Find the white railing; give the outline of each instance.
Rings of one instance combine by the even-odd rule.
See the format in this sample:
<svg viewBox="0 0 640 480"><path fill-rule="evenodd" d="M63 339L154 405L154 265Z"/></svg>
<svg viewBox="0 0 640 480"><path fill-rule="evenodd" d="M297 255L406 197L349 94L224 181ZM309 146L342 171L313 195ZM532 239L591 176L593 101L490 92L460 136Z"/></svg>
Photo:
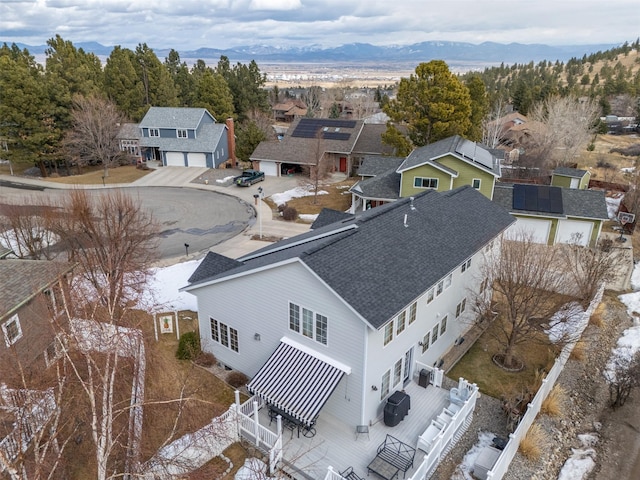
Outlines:
<svg viewBox="0 0 640 480"><path fill-rule="evenodd" d="M509 435L509 440L492 469L487 474L487 480L501 480L508 470L510 464L517 452L520 442L524 438L539 412L543 402L555 384L565 365L575 345L587 326L590 318L602 300L604 289L604 284L598 290L587 309L583 314L582 321L578 330L579 333L574 340L566 345L552 367L535 396L528 406L527 411L523 416L518 426L514 432Z"/></svg>
<svg viewBox="0 0 640 480"><path fill-rule="evenodd" d="M249 439L255 442L256 447L269 451L269 463L270 475L274 474L277 467L282 458L282 426L281 419L277 417L277 427L275 432L260 424L258 412L261 407L264 406L264 401L258 397L253 397L240 406L239 404L239 391L235 392L238 417L238 435L245 433L245 438Z"/></svg>
<svg viewBox="0 0 640 480"><path fill-rule="evenodd" d="M467 399L454 414L449 408L445 408L440 416L445 415L450 417L450 421L445 425L438 423L438 419L432 420L432 424L438 432L429 445L428 451L414 473L408 480L423 480L428 479L439 463L446 455L459 439L467 428L470 423L478 396L478 387L474 384L470 384L460 377L458 387L458 392L466 391L463 397Z"/></svg>
<svg viewBox="0 0 640 480"><path fill-rule="evenodd" d="M327 473L324 478L324 480L344 480L344 476L343 478L339 473L334 471L333 467L329 466L328 469Z"/></svg>

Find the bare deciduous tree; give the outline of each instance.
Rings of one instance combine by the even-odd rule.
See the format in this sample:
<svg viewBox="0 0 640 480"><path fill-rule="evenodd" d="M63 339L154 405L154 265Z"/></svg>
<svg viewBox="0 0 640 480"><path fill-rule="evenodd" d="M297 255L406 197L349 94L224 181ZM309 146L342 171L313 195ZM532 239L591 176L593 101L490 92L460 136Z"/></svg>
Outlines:
<svg viewBox="0 0 640 480"><path fill-rule="evenodd" d="M561 268L561 263L557 249L538 244L528 232L522 231L510 239L503 239L500 245L487 252L481 271L482 281L491 286L494 294L493 300L500 306L492 330L503 351L496 356L496 360L506 368L518 368L522 363L518 358L517 349L520 344L536 340L548 325L549 321L567 300L556 293L564 290L566 280ZM487 311L487 300L480 297L474 301L474 309Z"/></svg>
<svg viewBox="0 0 640 480"><path fill-rule="evenodd" d="M605 375L609 385L610 405L613 409L623 406L634 388L640 386L640 351L633 354L629 351L628 354L618 354L611 360Z"/></svg>
<svg viewBox="0 0 640 480"><path fill-rule="evenodd" d="M127 154L121 151L117 137L120 126L125 120L113 102L97 96L85 97L77 95L74 99L74 106L72 112L72 127L68 132L64 140L64 146L72 158L77 162L78 166L96 163L104 166L104 176L108 177L108 169Z"/></svg>
<svg viewBox="0 0 640 480"><path fill-rule="evenodd" d="M591 99L579 99L569 96L565 97L553 96L541 103L536 104L529 116L530 122L537 122L545 127L533 129L530 139L531 144L526 147L531 151L528 155L535 155L551 169L571 163L581 149L585 148L592 138L598 113L598 106Z"/></svg>
<svg viewBox="0 0 640 480"><path fill-rule="evenodd" d="M94 294L91 298L98 298L108 313L106 321L118 323L123 320L123 313L131 301L137 299L144 290L151 262L156 258L157 248L157 226L151 214L142 207L140 202L119 190L111 190L93 197L85 190L72 190L62 204L62 209L67 213L59 219L54 230L67 252L70 260L80 263L80 274L92 287ZM84 318L93 318L92 313Z"/></svg>
<svg viewBox="0 0 640 480"><path fill-rule="evenodd" d="M482 143L491 148L496 148L500 145L501 139L504 133L505 125L504 118L506 114L506 107L502 99L499 99L487 116L482 120Z"/></svg>
<svg viewBox="0 0 640 480"><path fill-rule="evenodd" d="M12 250L18 258L45 259L50 259L54 256L53 247L58 240L56 235L52 232L54 218L57 214L56 209L48 204L46 199L39 196L27 199L22 199L17 203L0 204L0 240Z"/></svg>
<svg viewBox="0 0 640 480"><path fill-rule="evenodd" d="M332 171L332 166L331 157L324 151L324 147L322 133L322 128L317 132L315 145L311 154L313 157L310 162L303 166L303 172L302 183L315 193L313 203L317 205L317 197L321 182L329 176Z"/></svg>

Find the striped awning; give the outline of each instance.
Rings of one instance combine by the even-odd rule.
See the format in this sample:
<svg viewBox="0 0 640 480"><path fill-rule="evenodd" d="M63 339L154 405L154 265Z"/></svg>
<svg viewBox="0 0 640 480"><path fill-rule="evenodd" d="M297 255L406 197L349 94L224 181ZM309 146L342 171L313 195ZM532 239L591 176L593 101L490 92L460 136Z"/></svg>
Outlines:
<svg viewBox="0 0 640 480"><path fill-rule="evenodd" d="M350 368L339 363L322 354L285 337L247 386L250 392L261 397L268 403L277 407L307 425L311 425L345 373L350 374Z"/></svg>

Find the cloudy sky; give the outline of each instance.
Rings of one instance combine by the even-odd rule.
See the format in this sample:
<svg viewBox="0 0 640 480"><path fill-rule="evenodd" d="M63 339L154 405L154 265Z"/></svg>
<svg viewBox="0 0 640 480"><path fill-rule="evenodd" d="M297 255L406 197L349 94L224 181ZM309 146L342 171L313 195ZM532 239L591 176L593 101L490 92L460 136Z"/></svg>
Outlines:
<svg viewBox="0 0 640 480"><path fill-rule="evenodd" d="M0 41L41 45L57 33L73 42L95 41L105 45L120 45L131 48L144 41L152 48L196 49L200 47L227 48L243 45L303 46L312 44L332 46L356 42L364 42L377 45L408 44L429 40L458 41L480 43L485 41L531 43L558 45L612 44L635 40L640 34L640 4L637 0L415 0L79 0L0 0Z"/></svg>

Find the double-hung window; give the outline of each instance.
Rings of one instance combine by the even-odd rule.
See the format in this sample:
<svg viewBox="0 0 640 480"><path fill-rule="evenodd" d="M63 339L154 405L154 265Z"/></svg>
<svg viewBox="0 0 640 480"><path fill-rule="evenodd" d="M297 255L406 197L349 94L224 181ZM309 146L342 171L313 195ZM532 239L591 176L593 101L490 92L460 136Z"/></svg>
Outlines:
<svg viewBox="0 0 640 480"><path fill-rule="evenodd" d="M388 370L383 374L381 384L381 400L385 398L389 394L391 377L391 372L392 371Z"/></svg>
<svg viewBox="0 0 640 480"><path fill-rule="evenodd" d="M445 334L447 327L447 322L448 316L445 315L443 319L441 320L440 325L440 334L441 336Z"/></svg>
<svg viewBox="0 0 640 480"><path fill-rule="evenodd" d="M398 335L404 331L406 326L406 311L402 311L396 320L396 335Z"/></svg>
<svg viewBox="0 0 640 480"><path fill-rule="evenodd" d="M384 346L388 345L393 339L393 328L394 324L395 323L391 322L385 326L384 333Z"/></svg>
<svg viewBox="0 0 640 480"><path fill-rule="evenodd" d="M408 322L410 326L416 319L417 309L417 303L415 302L410 306L409 313L409 320Z"/></svg>
<svg viewBox="0 0 640 480"><path fill-rule="evenodd" d="M149 131L149 137L158 137L160 136L159 131L159 129L155 128L150 128Z"/></svg>
<svg viewBox="0 0 640 480"><path fill-rule="evenodd" d="M212 340L235 352L239 352L239 345L238 332L236 329L216 320L217 319L210 318L210 328Z"/></svg>
<svg viewBox="0 0 640 480"><path fill-rule="evenodd" d="M177 138L188 138L188 133L186 129L178 129L177 132Z"/></svg>

